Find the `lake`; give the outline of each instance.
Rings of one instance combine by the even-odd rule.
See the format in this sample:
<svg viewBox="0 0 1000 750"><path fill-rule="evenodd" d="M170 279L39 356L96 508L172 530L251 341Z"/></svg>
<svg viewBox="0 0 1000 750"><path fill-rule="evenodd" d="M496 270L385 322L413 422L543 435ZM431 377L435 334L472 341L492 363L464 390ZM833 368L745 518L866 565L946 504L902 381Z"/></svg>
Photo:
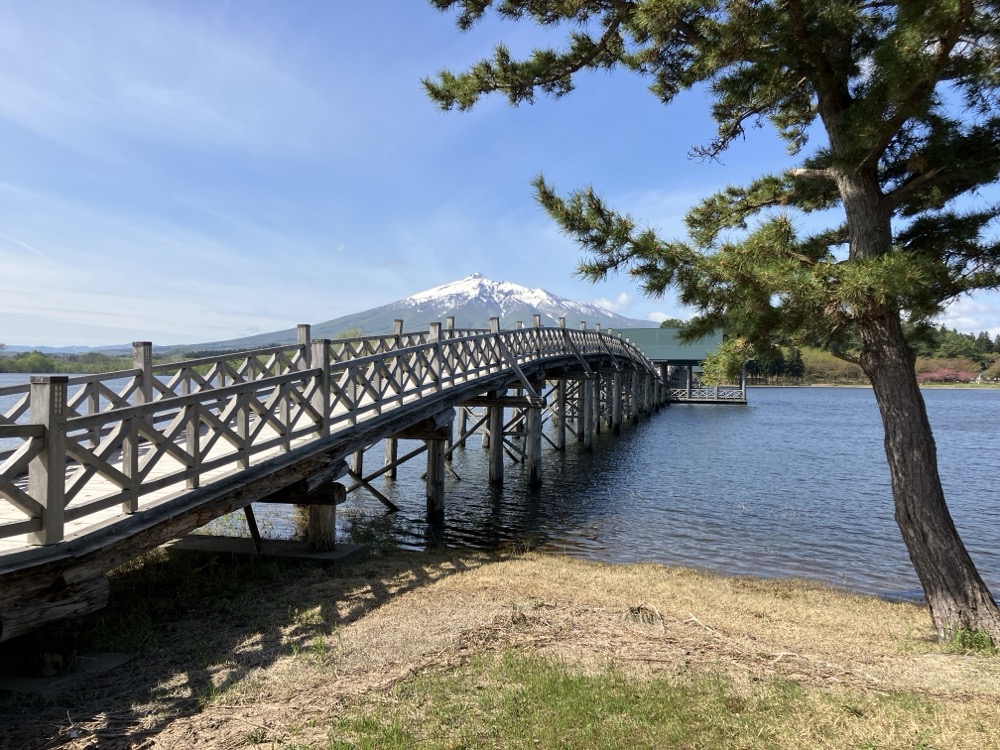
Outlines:
<svg viewBox="0 0 1000 750"><path fill-rule="evenodd" d="M447 483L445 544L485 547L520 544L608 562L648 561L697 567L724 573L808 577L863 592L914 600L922 595L895 521L879 416L871 390L857 388L751 388L748 405L672 405L636 427L626 426L618 439L603 432L591 453L572 443L564 455L543 448L543 486L529 491L518 466L508 466L504 488L486 486L486 457L476 441L455 453L455 468L464 481ZM940 390L924 391L938 447L940 470L954 520L983 577L995 592L1000 592L1000 499L996 447L1000 434L1000 390ZM427 532L422 516L421 461L416 460L409 476L376 485L404 509L391 520L391 534L408 547L424 545ZM341 514L381 515L381 505L356 493ZM381 460L374 449L366 461Z"/></svg>
<svg viewBox="0 0 1000 750"><path fill-rule="evenodd" d="M527 488L520 465L507 465L505 486L498 488L487 485L487 457L476 436L454 454L454 468L462 480L447 479L445 527L437 532L446 545L487 548L509 545L537 548L608 562L648 561L697 567L729 574L808 577L863 592L895 598L919 599L921 591L895 523L880 421L872 392L864 388L753 388L747 405L672 405L615 438L604 430L590 452L573 442L563 454L543 445L543 484L537 491ZM981 574L994 592L1000 594L1000 495L996 446L1000 440L1000 389L927 389L924 394L938 446L940 472L954 520ZM423 457L401 467L398 481L379 478L373 484L403 509L387 517L380 502L360 490L340 510L338 535L373 524L405 547L422 548L430 536L424 517ZM287 506L264 506L257 513L263 526L278 537L294 533ZM365 455L368 471L381 465L381 443ZM0 375L0 386L26 381L26 375ZM400 455L413 446L402 443Z"/></svg>

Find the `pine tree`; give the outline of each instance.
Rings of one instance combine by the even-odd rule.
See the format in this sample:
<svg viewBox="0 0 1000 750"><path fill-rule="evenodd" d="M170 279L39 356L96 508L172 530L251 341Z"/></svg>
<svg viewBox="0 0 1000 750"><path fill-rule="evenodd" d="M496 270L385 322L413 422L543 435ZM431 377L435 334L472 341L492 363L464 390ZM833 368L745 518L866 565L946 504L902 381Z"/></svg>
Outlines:
<svg viewBox="0 0 1000 750"><path fill-rule="evenodd" d="M1000 644L1000 612L962 544L948 510L938 474L935 445L914 370L915 356L904 336L903 323L924 324L958 295L1000 286L1000 242L988 232L999 208L984 204L977 191L1000 177L1000 2L993 0L860 1L828 0L430 0L440 10L456 9L459 29L468 29L492 7L501 17L570 33L565 44L516 61L502 45L488 58L457 74L445 70L424 85L441 108L471 108L483 95L499 91L512 104L531 103L539 93L560 97L572 90L575 76L582 71L620 68L650 78L652 93L668 105L680 91L697 87L707 92L718 128L696 155L713 160L741 138L747 128L769 122L799 160L798 167L708 196L687 214L688 238L663 238L611 207L590 187L561 196L541 175L534 182L539 202L585 252L579 270L596 281L617 270L629 272L652 295L672 289L698 312L685 329L693 337L723 327L731 334L720 356L730 368L779 341L822 346L861 366L871 382L882 416L897 520L942 639L964 629L982 631ZM840 219L822 231L804 232L794 225L798 215L838 208ZM861 344L856 356L846 348L852 337Z"/></svg>

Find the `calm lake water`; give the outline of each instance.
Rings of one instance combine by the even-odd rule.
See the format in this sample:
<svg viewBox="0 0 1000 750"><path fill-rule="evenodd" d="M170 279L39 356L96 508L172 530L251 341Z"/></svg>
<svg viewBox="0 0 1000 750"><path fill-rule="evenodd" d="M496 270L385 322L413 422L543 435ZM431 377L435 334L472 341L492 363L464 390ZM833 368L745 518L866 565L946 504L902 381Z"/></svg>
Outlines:
<svg viewBox="0 0 1000 750"><path fill-rule="evenodd" d="M518 544L608 562L648 561L697 567L726 573L810 577L859 591L895 598L918 598L922 594L895 522L879 417L871 390L843 388L751 388L748 406L672 405L615 438L604 430L590 452L573 442L563 454L543 445L543 486L529 491L520 465L508 464L502 489L486 484L487 458L476 436L454 454L454 468L463 481L448 477L444 544L487 548ZM995 594L1000 594L1000 460L1000 390L934 390L923 391L937 442L940 470L954 520L979 570ZM398 481L379 478L373 484L403 509L387 517L380 503L362 491L353 493L338 518L340 536L348 536L352 526L373 521L405 547L420 548L428 544L421 456L401 467ZM263 526L277 537L293 533L287 506L269 506L257 511ZM381 443L364 457L369 471L382 465ZM0 375L0 385L25 381L25 376ZM418 445L402 442L400 455Z"/></svg>

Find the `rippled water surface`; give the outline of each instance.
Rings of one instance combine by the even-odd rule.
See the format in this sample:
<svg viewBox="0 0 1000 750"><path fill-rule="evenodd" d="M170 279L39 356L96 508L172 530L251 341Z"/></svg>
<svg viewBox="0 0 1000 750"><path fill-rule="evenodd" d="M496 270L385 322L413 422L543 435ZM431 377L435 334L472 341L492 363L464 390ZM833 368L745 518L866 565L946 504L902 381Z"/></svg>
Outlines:
<svg viewBox="0 0 1000 750"><path fill-rule="evenodd" d="M507 465L507 482L501 490L486 486L486 456L475 440L455 454L455 468L464 481L448 480L445 543L456 545L491 546L504 543L525 543L582 557L615 562L652 561L693 566L729 573L816 578L865 592L895 597L919 597L921 592L894 519L879 416L871 390L838 388L752 388L748 406L673 405L635 427L628 425L618 439L602 433L592 453L573 443L564 454L544 449L543 485L537 492L526 489L520 466ZM1000 591L1000 495L996 446L1000 437L1000 390L927 390L924 394L937 440L941 473L954 519L979 569L994 591ZM393 533L408 546L426 543L419 458L397 482L376 485L404 508L392 521ZM352 512L380 513L380 504L357 495ZM378 450L371 450L365 461L382 460Z"/></svg>

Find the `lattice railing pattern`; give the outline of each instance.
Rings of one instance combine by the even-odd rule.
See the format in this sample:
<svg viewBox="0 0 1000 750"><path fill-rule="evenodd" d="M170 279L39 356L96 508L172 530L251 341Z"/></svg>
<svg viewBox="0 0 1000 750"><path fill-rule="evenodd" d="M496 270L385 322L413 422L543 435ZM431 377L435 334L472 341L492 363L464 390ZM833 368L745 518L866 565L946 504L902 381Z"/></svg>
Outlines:
<svg viewBox="0 0 1000 750"><path fill-rule="evenodd" d="M443 330L333 341L320 340L293 346L254 350L106 374L71 378L0 391L17 399L0 417L0 440L19 444L0 457L0 498L7 513L0 515L0 539L25 535L38 544L62 541L66 525L116 506L125 514L138 512L152 495L159 502L243 469L269 457L341 431L389 410L402 410L429 395L547 360L578 359L584 369L588 360L652 376L656 370L637 348L618 337L592 331L538 327L499 332Z"/></svg>
<svg viewBox="0 0 1000 750"><path fill-rule="evenodd" d="M719 386L718 388L714 387L698 387L690 389L690 391L686 388L671 388L669 391L670 399L681 401L690 399L705 400L718 400L722 401L735 400L745 400L745 393L742 389L729 386Z"/></svg>

